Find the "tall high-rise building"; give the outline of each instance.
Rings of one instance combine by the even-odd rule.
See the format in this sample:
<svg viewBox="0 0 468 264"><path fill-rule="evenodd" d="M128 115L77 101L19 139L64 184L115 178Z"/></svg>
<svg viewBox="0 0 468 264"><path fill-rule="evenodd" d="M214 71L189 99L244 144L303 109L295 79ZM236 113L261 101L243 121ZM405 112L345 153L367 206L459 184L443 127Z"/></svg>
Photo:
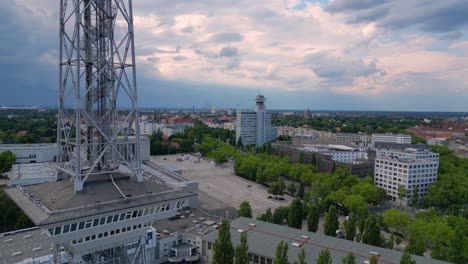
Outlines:
<svg viewBox="0 0 468 264"><path fill-rule="evenodd" d="M271 114L267 112L265 105L266 99L263 95L260 94L255 97L256 107L252 110L237 110L236 133L236 140L239 141L239 137L244 145L252 144L258 146L260 146L267 142L271 141L275 139L277 135L276 127L271 127Z"/></svg>

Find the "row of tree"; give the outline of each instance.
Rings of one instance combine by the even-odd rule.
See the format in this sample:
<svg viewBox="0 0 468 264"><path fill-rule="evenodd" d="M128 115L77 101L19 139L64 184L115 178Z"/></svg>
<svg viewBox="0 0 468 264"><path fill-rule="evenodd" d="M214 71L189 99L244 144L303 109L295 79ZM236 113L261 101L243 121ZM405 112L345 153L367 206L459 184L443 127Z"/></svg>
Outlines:
<svg viewBox="0 0 468 264"><path fill-rule="evenodd" d="M340 230L344 229L344 239L360 242L371 245L393 249L394 245L399 245L402 241L402 237L408 238L409 242L405 250L413 254L422 256L430 245L432 258L457 263L466 263L468 248L468 220L460 216L449 216L443 217L434 210L417 213L414 220L408 212L396 209L389 209L381 215L374 215L367 212L363 214L352 210L345 221L340 226L338 210L334 205L330 205L325 217L323 229L324 234L330 236L337 236ZM291 227L301 229L303 218L306 217L307 231L314 232L318 230L320 215L319 207L315 204L308 205L297 198L289 206L276 208L272 214L271 208L256 218L259 220L279 224L286 224ZM384 239L381 230L391 233L390 239ZM242 208L248 202L244 202ZM248 217L250 215L238 215Z"/></svg>
<svg viewBox="0 0 468 264"><path fill-rule="evenodd" d="M388 132L395 133L406 133L405 129L424 124L424 119L419 117L405 117L407 118L395 117L395 118L384 116L371 117L367 116L357 117L340 116L320 117L315 117L309 118L298 115L287 116L276 114L272 115L272 124L278 126L285 126L300 127L307 125L312 127L317 130L324 131L338 132L339 127L339 132L356 133L360 132L377 133L384 133ZM431 123L436 124L440 123L440 119L433 119Z"/></svg>

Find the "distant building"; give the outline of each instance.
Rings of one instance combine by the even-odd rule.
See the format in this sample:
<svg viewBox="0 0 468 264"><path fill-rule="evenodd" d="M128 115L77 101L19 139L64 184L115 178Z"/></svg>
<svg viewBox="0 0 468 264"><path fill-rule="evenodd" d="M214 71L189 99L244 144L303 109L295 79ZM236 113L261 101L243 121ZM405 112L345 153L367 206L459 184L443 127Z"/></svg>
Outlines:
<svg viewBox="0 0 468 264"><path fill-rule="evenodd" d="M427 139L427 144L429 145L442 146L446 146L448 143L448 138L444 137L433 137L435 138L431 138Z"/></svg>
<svg viewBox="0 0 468 264"><path fill-rule="evenodd" d="M284 126L280 126L282 127L277 127L277 135L280 136L298 137L305 138L314 138L318 137L319 133L318 134L319 131L312 129L314 128L306 127L298 127Z"/></svg>
<svg viewBox="0 0 468 264"><path fill-rule="evenodd" d="M307 108L304 113L304 117L307 118L309 118L311 115L309 108Z"/></svg>
<svg viewBox="0 0 468 264"><path fill-rule="evenodd" d="M367 140L367 136L366 134L358 133L336 133L335 136L336 140L348 141L355 142L364 142Z"/></svg>
<svg viewBox="0 0 468 264"><path fill-rule="evenodd" d="M11 151L16 157L16 163L33 163L52 162L56 161L58 153L58 149L56 144L50 143L45 143L43 144L0 144L0 152Z"/></svg>
<svg viewBox="0 0 468 264"><path fill-rule="evenodd" d="M276 127L271 127L271 114L266 111L265 103L266 99L263 95L256 95L256 106L254 110L237 110L236 131L236 141L238 141L240 137L244 145L252 144L257 146L261 146L265 143L276 139L277 135Z"/></svg>
<svg viewBox="0 0 468 264"><path fill-rule="evenodd" d="M438 161L418 159L407 156L400 157L396 156L391 157L384 157L376 158L375 163L375 170L374 181L377 186L386 190L388 196L394 201L400 201L398 189L399 185L402 185L408 192L407 197L402 197L401 202L404 204L408 204L412 197L415 186L418 186L418 195L422 197L427 194L429 186L437 181L437 177Z"/></svg>
<svg viewBox="0 0 468 264"><path fill-rule="evenodd" d="M391 143L404 144L410 144L411 142L411 137L410 135L396 134L386 133L388 134L372 134L372 143L383 142Z"/></svg>
<svg viewBox="0 0 468 264"><path fill-rule="evenodd" d="M305 164L311 164L315 159L315 167L321 172L331 172L335 163L335 168L345 168L350 170L351 174L360 177L366 177L369 172L373 173L374 165L373 160L367 160L364 158L368 155L363 152L359 152L353 153L349 151L337 152L334 153L335 157L331 151L321 150L313 151L313 149L301 146L296 146L284 144L273 144L272 149L275 154L282 157L289 157L292 162L298 163L302 154L302 162Z"/></svg>
<svg viewBox="0 0 468 264"><path fill-rule="evenodd" d="M234 131L235 129L235 122L226 122L223 124L223 128L227 130L231 130Z"/></svg>
<svg viewBox="0 0 468 264"><path fill-rule="evenodd" d="M333 161L342 162L353 162L359 159L367 159L367 152L363 151L356 147L352 147L344 145L336 145L330 144L322 145L319 144L315 145L306 145L302 147L298 148L299 150L313 152L331 156Z"/></svg>

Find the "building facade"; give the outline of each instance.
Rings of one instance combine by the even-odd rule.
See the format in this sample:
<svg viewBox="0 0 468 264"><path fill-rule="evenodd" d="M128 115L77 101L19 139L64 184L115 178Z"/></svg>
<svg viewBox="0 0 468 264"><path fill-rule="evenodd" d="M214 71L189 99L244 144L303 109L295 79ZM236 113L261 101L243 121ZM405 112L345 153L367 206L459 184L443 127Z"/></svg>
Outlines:
<svg viewBox="0 0 468 264"><path fill-rule="evenodd" d="M266 111L265 103L266 99L263 95L257 95L255 101L256 99L256 106L254 110L237 110L236 131L236 141L239 141L239 137L244 145L252 144L253 145L260 146L268 142L273 140L277 138L277 133L276 128L271 126L271 114Z"/></svg>
<svg viewBox="0 0 468 264"><path fill-rule="evenodd" d="M16 157L16 163L33 163L52 162L56 161L58 153L57 145L52 143L46 143L42 144L0 144L0 152L11 151Z"/></svg>
<svg viewBox="0 0 468 264"><path fill-rule="evenodd" d="M393 143L402 144L411 144L411 137L410 135L396 134L386 133L388 134L372 134L372 143L381 142Z"/></svg>
<svg viewBox="0 0 468 264"><path fill-rule="evenodd" d="M418 194L420 198L427 194L428 188L429 186L437 181L437 177L438 161L430 160L418 159L408 156L393 156L389 157L378 157L375 161L375 168L374 181L377 186L386 190L387 194L393 201L397 201L403 204L409 204L412 199L414 188L418 188ZM400 194L398 189L401 184L404 189L408 191L406 197L402 197L400 201Z"/></svg>

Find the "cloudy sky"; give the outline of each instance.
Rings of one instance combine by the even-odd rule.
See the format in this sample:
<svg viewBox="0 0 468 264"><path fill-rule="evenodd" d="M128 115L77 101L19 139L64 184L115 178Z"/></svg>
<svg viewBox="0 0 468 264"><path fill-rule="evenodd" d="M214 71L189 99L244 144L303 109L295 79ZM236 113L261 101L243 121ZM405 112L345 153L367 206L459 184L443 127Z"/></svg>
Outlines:
<svg viewBox="0 0 468 264"><path fill-rule="evenodd" d="M134 19L136 35L136 50L140 107L237 107L250 107L253 103L252 99L260 90L268 99L267 107L277 109L360 110L468 111L468 0L434 0L335 0L331 1L267 0L134 0ZM56 105L58 77L58 0L2 0L0 4L0 92L0 105Z"/></svg>

